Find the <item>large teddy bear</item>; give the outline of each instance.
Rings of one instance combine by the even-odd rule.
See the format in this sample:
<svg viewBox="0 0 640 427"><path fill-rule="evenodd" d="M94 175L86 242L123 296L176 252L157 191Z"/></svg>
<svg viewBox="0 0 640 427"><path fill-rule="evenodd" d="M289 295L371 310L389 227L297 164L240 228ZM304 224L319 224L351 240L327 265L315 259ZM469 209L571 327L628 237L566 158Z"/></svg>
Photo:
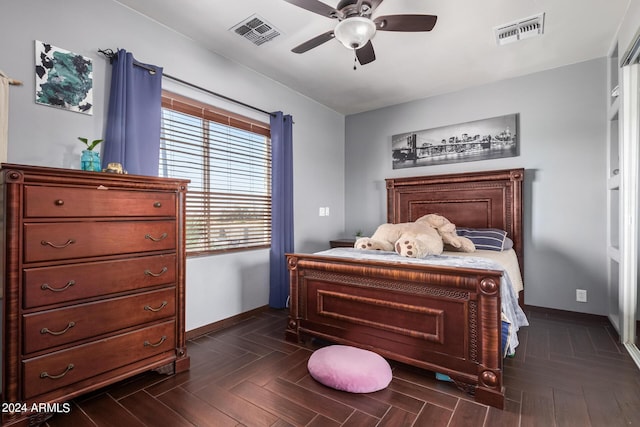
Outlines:
<svg viewBox="0 0 640 427"><path fill-rule="evenodd" d="M454 250L462 252L474 252L476 248L473 242L469 239L465 237L456 235L456 226L443 216L435 214L428 214L416 220L416 223L426 223L437 230L443 241L446 250Z"/></svg>
<svg viewBox="0 0 640 427"><path fill-rule="evenodd" d="M417 258L422 258L428 255L437 255L443 252L445 244L458 250L470 252L476 250L473 244L468 238L457 236L455 232L455 225L451 223L445 218L439 215L430 214L424 216L413 222L394 224L383 224L379 226L372 236L358 239L353 246L358 249L374 250L395 251L402 256Z"/></svg>

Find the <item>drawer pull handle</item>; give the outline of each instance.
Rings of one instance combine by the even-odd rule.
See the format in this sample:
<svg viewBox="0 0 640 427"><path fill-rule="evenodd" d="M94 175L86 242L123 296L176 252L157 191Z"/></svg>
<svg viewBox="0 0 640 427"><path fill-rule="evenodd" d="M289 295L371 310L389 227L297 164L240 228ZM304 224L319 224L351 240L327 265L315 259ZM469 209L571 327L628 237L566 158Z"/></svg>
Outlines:
<svg viewBox="0 0 640 427"><path fill-rule="evenodd" d="M55 200L54 204L57 206L63 206L64 204L64 200L60 199L56 199L58 200Z"/></svg>
<svg viewBox="0 0 640 427"><path fill-rule="evenodd" d="M73 321L68 323L67 327L61 331L55 332L57 331L52 331L47 328L46 327L41 329L40 333L44 335L45 334L50 334L56 336L62 335L68 331L70 329L75 326L75 321L74 323Z"/></svg>
<svg viewBox="0 0 640 427"><path fill-rule="evenodd" d="M154 273L149 270L145 270L144 273L146 275L154 277L158 277L167 272L168 270L168 268L167 267L163 267L159 273Z"/></svg>
<svg viewBox="0 0 640 427"><path fill-rule="evenodd" d="M159 342L155 344L153 344L146 340L144 342L144 347L157 347L164 343L165 342L167 338L166 336L162 336Z"/></svg>
<svg viewBox="0 0 640 427"><path fill-rule="evenodd" d="M157 308L154 308L148 305L144 306L144 310L154 312L158 312L167 306L168 302L167 301L163 301L161 305Z"/></svg>
<svg viewBox="0 0 640 427"><path fill-rule="evenodd" d="M43 240L41 241L41 245L45 246L49 246L57 249L61 249L65 248L70 245L76 242L74 241L76 240L70 239L67 242L61 245L57 245L51 242Z"/></svg>
<svg viewBox="0 0 640 427"><path fill-rule="evenodd" d="M155 208L159 208L162 207L162 203L158 201L153 204L153 205Z"/></svg>
<svg viewBox="0 0 640 427"><path fill-rule="evenodd" d="M168 234L163 232L159 238L155 238L149 234L147 234L145 235L145 239L147 239L157 242L161 241L167 238L168 236Z"/></svg>
<svg viewBox="0 0 640 427"><path fill-rule="evenodd" d="M75 368L73 364L69 364L66 368L65 371L58 375L51 375L46 372L42 372L39 377L43 379L46 378L55 379L59 379L63 377L70 371Z"/></svg>
<svg viewBox="0 0 640 427"><path fill-rule="evenodd" d="M41 285L41 289L44 290L48 290L54 292L61 292L66 290L70 287L76 284L74 280L70 280L64 287L60 288L53 288L49 285L45 283Z"/></svg>

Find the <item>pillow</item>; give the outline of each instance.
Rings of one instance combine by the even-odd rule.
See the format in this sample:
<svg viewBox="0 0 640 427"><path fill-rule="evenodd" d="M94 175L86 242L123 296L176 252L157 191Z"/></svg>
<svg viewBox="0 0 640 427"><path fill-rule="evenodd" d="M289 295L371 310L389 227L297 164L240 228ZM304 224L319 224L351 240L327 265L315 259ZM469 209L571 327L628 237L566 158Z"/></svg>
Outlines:
<svg viewBox="0 0 640 427"><path fill-rule="evenodd" d="M502 251L510 249L513 247L513 241L507 237L506 231L494 228L475 228L457 227L456 230L457 235L469 238L475 245L476 249L485 250Z"/></svg>
<svg viewBox="0 0 640 427"><path fill-rule="evenodd" d="M355 393L371 393L386 388L392 380L392 373L390 365L382 356L370 351L349 346L339 345L331 345L317 350L311 355L308 361L308 369L310 374L314 379L322 384L335 389Z"/></svg>

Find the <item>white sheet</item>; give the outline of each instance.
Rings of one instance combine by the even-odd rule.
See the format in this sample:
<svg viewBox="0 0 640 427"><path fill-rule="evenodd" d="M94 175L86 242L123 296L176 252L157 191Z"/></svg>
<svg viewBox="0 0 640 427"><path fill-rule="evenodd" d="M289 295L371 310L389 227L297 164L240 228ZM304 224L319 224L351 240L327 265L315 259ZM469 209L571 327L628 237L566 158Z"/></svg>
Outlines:
<svg viewBox="0 0 640 427"><path fill-rule="evenodd" d="M514 249L503 251L479 250L470 253L449 251L445 251L442 255L456 256L478 257L491 260L501 265L510 277L513 288L517 295L523 288L523 281L517 256Z"/></svg>

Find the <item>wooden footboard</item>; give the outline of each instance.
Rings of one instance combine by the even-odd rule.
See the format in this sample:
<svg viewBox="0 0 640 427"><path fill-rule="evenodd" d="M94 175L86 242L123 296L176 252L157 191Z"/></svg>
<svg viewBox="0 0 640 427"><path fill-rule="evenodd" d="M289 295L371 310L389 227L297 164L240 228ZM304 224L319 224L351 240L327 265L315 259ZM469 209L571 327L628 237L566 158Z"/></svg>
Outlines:
<svg viewBox="0 0 640 427"><path fill-rule="evenodd" d="M456 268L357 260L302 254L287 254L290 273L290 314L286 333L287 339L297 342L309 335L333 342L372 350L389 359L449 375L459 387L475 396L476 401L502 409L504 404L500 331L501 327L500 271Z"/></svg>

